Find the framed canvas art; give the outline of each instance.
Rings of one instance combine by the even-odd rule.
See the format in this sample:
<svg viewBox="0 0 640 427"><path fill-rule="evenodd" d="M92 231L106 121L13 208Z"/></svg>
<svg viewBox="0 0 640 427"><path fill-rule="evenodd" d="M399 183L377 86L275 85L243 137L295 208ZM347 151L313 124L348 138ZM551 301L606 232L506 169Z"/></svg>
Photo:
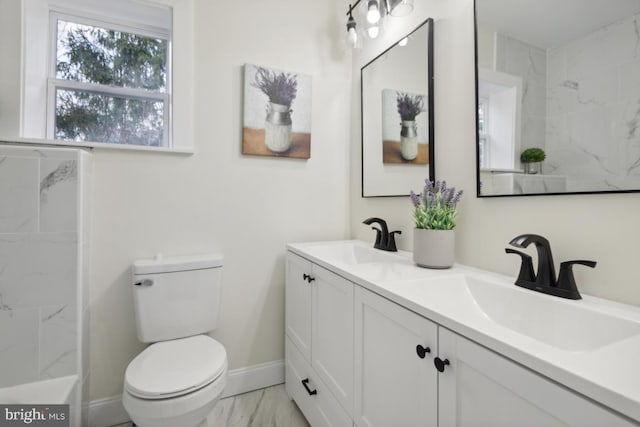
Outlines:
<svg viewBox="0 0 640 427"><path fill-rule="evenodd" d="M245 63L244 70L244 108L242 150L242 154L310 159L311 137L311 77L297 73L278 70Z"/></svg>

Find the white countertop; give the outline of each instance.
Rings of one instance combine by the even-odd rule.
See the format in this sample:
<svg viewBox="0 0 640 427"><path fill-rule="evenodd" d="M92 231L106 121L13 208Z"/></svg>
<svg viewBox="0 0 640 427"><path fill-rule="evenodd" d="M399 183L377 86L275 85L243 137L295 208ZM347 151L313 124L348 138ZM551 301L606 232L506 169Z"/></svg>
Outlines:
<svg viewBox="0 0 640 427"><path fill-rule="evenodd" d="M446 286L446 282L462 275L469 275L517 290L519 297L532 298L538 306L546 302L562 309L585 308L594 312L623 319L640 331L640 308L585 295L582 300L568 300L520 288L514 285L515 278L456 264L452 268L444 270L424 269L413 264L411 252L383 253L389 256L381 262L355 263L343 262L327 254L326 245L342 245L346 243L364 247L372 247L371 243L356 241L298 243L286 245L288 250L328 269L355 283L388 299L537 372L640 423L640 333L589 349L575 348L551 345L499 324L470 304L471 300L460 293L460 287ZM544 312L537 318L531 318L530 322L554 322Z"/></svg>

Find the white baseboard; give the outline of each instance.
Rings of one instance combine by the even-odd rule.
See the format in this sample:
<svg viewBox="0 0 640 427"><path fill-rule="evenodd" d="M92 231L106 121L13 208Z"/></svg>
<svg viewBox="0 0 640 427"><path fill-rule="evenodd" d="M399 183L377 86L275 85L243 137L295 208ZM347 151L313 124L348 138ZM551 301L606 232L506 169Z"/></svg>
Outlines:
<svg viewBox="0 0 640 427"><path fill-rule="evenodd" d="M285 367L284 360L278 360L248 367L235 369L228 372L227 384L224 391L222 398L228 397L275 385L283 383L285 378ZM130 419L122 404L122 395L117 395L112 397L95 400L90 402L89 409L89 427L107 427L128 422Z"/></svg>
<svg viewBox="0 0 640 427"><path fill-rule="evenodd" d="M285 377L285 365L284 360L278 360L248 367L236 369L229 371L226 386L222 398L229 397L278 384L284 383Z"/></svg>
<svg viewBox="0 0 640 427"><path fill-rule="evenodd" d="M130 421L130 417L124 408L122 402L122 395L119 395L111 397L91 401L89 405L89 414L88 418L89 427L107 427L125 423Z"/></svg>

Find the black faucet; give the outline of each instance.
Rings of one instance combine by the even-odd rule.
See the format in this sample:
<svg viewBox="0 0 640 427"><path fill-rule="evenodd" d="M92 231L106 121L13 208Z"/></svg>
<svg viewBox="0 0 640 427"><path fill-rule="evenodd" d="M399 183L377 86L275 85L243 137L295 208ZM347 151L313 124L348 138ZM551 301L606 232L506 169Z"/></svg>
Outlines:
<svg viewBox="0 0 640 427"><path fill-rule="evenodd" d="M536 273L534 274L531 256L521 252L509 248L505 248L506 253L516 254L520 256L522 262L519 274L515 284L522 287L556 296L572 299L581 299L581 295L578 291L573 274L572 267L575 263L593 268L597 265L595 261L579 260L562 262L560 266L560 272L556 282L554 264L549 241L545 238L541 236L533 234L524 234L516 237L509 242L513 246L520 248L527 248L531 243L535 244L538 257L538 265Z"/></svg>
<svg viewBox="0 0 640 427"><path fill-rule="evenodd" d="M541 236L533 234L524 234L516 237L509 242L510 245L520 248L527 248L531 243L535 244L538 257L538 265L535 279L535 283L541 286L553 286L555 283L555 271L553 259L549 241L545 238Z"/></svg>
<svg viewBox="0 0 640 427"><path fill-rule="evenodd" d="M373 217L367 219L362 222L365 224L370 225L375 223L379 224L380 228L372 227L372 229L376 231L376 239L374 244L374 248L387 251L397 252L395 240L395 234L401 234L401 231L398 230L391 232L388 231L388 227L386 221L380 218Z"/></svg>

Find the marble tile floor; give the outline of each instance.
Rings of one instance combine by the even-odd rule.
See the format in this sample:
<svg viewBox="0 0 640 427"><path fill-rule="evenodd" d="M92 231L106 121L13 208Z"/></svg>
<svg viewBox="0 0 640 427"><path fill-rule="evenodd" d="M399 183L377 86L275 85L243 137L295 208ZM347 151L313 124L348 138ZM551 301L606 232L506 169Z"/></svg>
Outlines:
<svg viewBox="0 0 640 427"><path fill-rule="evenodd" d="M296 405L287 395L283 384L282 384L220 400L215 409L216 419L220 421L215 427L309 427L309 425ZM112 427L131 427L130 422Z"/></svg>

